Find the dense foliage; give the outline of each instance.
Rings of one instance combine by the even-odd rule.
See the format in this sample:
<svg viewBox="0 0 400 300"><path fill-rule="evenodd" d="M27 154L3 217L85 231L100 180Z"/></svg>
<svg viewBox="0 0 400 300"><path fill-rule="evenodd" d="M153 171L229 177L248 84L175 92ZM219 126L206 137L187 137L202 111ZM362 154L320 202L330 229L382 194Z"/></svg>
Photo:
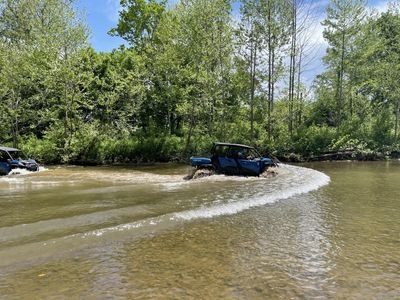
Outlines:
<svg viewBox="0 0 400 300"><path fill-rule="evenodd" d="M303 83L303 71L311 44L308 38L310 1L300 0L241 0L240 20L228 0L182 0L170 8L166 1L146 0L121 0L120 20L116 28L110 29L110 34L122 36L131 46L116 49L110 53L98 53L88 45L88 30L70 0L0 0L0 144L23 148L32 156L46 163L95 163L138 162L183 160L192 154L200 154L208 151L214 140L252 144L267 152L292 159L329 157L333 153L360 159L389 156L399 151L400 83L400 10L394 3L383 13L369 13L363 0L332 0L327 9L324 36L329 45L324 61L327 69L315 79L312 90Z"/></svg>

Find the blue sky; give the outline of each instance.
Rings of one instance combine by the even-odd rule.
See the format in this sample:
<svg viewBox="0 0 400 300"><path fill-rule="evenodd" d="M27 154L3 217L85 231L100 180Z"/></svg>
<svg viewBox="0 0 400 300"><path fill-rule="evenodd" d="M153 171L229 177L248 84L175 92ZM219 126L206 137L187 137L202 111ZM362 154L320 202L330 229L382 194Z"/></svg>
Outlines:
<svg viewBox="0 0 400 300"><path fill-rule="evenodd" d="M97 51L108 52L124 43L124 40L118 37L112 37L106 33L118 24L118 20L119 0L77 0L77 7L78 11L83 12L84 16L89 27L90 28L91 36L90 40L92 45ZM238 11L239 4L234 4L234 10ZM169 0L170 4L174 3L178 0Z"/></svg>
<svg viewBox="0 0 400 300"><path fill-rule="evenodd" d="M118 18L119 0L77 0L77 8L84 13L86 21L89 26L91 33L91 45L98 51L110 51L123 43L123 39L116 37L111 37L106 33L117 24ZM377 0L370 0L368 5L382 11L389 1ZM329 1L327 0L310 0L323 10ZM236 3L236 11L238 5Z"/></svg>
<svg viewBox="0 0 400 300"><path fill-rule="evenodd" d="M106 33L112 28L115 27L118 21L119 0L77 0L77 9L84 14L84 18L90 29L90 42L94 49L103 52L108 52L124 43L124 40L118 37L112 37ZM322 64L321 59L325 52L327 45L322 36L322 31L323 29L320 23L325 17L324 12L326 6L329 2L329 0L309 0L316 6L321 13L312 26L313 36L313 41L317 50L314 55L314 61L310 65L310 69L304 74L307 81L311 82L315 75L321 72L324 68ZM378 0L369 0L368 5L372 8L374 8L379 11L385 10L389 2L390 1ZM238 12L238 4L235 3L234 8L234 12ZM178 0L170 0L170 3L176 2Z"/></svg>
<svg viewBox="0 0 400 300"><path fill-rule="evenodd" d="M78 10L83 12L87 24L90 30L90 38L91 44L96 51L108 52L125 42L120 37L112 37L106 33L112 28L115 27L118 22L118 18L119 0L77 0L77 6Z"/></svg>

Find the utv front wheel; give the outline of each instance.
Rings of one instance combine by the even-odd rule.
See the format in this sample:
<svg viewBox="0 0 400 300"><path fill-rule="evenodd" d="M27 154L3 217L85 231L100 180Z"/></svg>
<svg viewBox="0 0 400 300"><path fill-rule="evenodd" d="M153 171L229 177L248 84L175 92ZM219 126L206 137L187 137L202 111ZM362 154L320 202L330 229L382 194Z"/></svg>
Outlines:
<svg viewBox="0 0 400 300"><path fill-rule="evenodd" d="M195 168L192 168L189 173L184 179L188 180L201 178L210 176L216 174L215 170L213 166L199 166Z"/></svg>

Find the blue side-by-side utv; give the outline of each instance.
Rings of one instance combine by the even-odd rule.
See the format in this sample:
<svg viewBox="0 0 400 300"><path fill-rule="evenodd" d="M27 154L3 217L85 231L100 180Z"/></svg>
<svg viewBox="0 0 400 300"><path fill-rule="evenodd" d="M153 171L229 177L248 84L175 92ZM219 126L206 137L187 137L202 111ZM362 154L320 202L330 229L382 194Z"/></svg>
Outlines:
<svg viewBox="0 0 400 300"><path fill-rule="evenodd" d="M29 171L38 171L39 167L38 163L34 160L27 157L21 150L13 148L5 147L0 147L0 175L8 175L12 169L20 168L21 169L25 169Z"/></svg>

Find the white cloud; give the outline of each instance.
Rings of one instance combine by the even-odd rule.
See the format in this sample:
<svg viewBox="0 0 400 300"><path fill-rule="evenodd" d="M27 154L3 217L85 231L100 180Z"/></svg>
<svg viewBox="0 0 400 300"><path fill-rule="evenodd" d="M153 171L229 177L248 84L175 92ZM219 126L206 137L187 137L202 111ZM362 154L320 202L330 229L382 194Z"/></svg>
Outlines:
<svg viewBox="0 0 400 300"><path fill-rule="evenodd" d="M323 32L324 28L321 23L326 17L325 9L329 2L328 0L320 0L313 3L313 8L319 12L319 17L317 18L310 24L309 31L312 35L311 40L313 44L318 45L325 47L328 45L326 40L323 37ZM391 1L381 0L375 1L369 7L370 11L381 13L387 11L390 5Z"/></svg>
<svg viewBox="0 0 400 300"><path fill-rule="evenodd" d="M322 24L320 23L324 20L325 16L324 18L319 18L315 20L315 21L311 23L309 30L311 36L311 40L313 44L318 45L327 45L327 41L324 39L323 34L324 28Z"/></svg>
<svg viewBox="0 0 400 300"><path fill-rule="evenodd" d="M317 1L313 1L311 4L311 9L321 11L319 12L324 11L325 11L326 6L328 5L330 1L328 0L321 0Z"/></svg>

